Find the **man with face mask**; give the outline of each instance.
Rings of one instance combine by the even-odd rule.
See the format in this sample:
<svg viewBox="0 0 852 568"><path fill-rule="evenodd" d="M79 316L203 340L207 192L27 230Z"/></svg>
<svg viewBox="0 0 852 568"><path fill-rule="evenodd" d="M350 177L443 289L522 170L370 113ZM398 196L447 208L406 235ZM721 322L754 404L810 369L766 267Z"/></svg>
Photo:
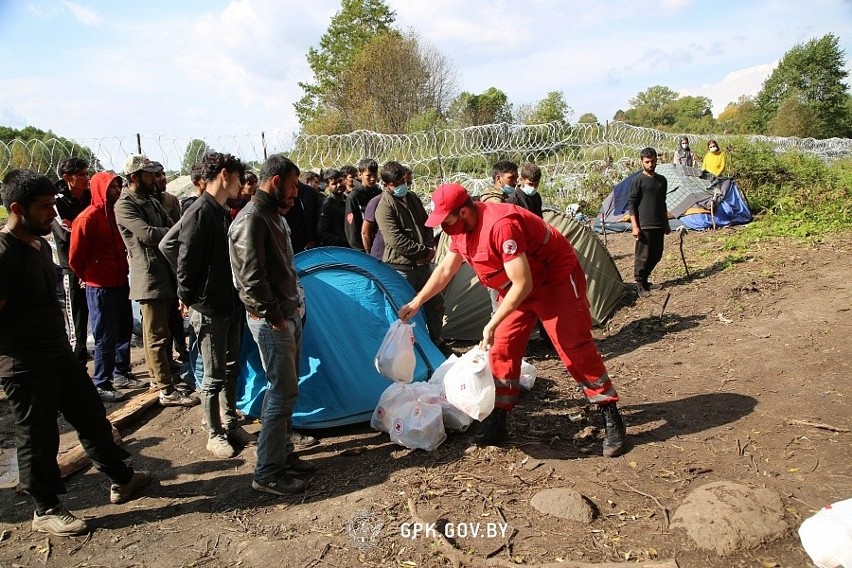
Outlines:
<svg viewBox="0 0 852 568"><path fill-rule="evenodd" d="M132 314L129 293L127 252L116 222L114 207L122 190L122 179L114 172L98 172L90 180L92 203L75 220L72 226L72 240L69 255L69 263L72 269L86 284L86 293L93 336L95 340L93 380L103 401L121 400L123 396L116 392L115 388L138 388L144 386L143 382L130 375L130 343L132 331Z"/></svg>
<svg viewBox="0 0 852 568"><path fill-rule="evenodd" d="M543 217L542 204L542 200L538 190L542 175L541 169L535 164L530 162L525 164L520 174L520 184L508 198L507 202L517 205L532 212L539 217Z"/></svg>
<svg viewBox="0 0 852 568"><path fill-rule="evenodd" d="M611 458L624 452L626 431L616 404L618 396L591 335L592 324L586 292L586 279L573 248L561 233L528 211L511 204L473 203L464 187L457 184L446 184L437 188L432 197L434 208L425 224L430 227L440 226L451 238L449 251L420 292L398 312L399 318L407 322L424 303L444 289L465 261L469 264L482 284L499 292L500 304L484 328L480 346L488 352L496 389L495 409L484 421L478 437L479 445L499 444L507 435L507 414L512 411L518 398L521 360L531 331L537 319L541 320L567 370L582 388L587 399L601 408L606 425L603 455Z"/></svg>
<svg viewBox="0 0 852 568"><path fill-rule="evenodd" d="M396 161L389 161L382 166L381 177L385 190L381 195L376 211L376 221L385 243L382 261L392 267L410 283L415 291L419 291L428 280L432 272L431 264L435 256L435 240L433 230L425 225L427 214L418 196L409 191L406 182L406 168ZM435 344L440 344L444 303L441 294L436 294L425 304L427 325L430 336Z"/></svg>
<svg viewBox="0 0 852 568"><path fill-rule="evenodd" d="M111 479L110 502L116 504L128 501L134 492L151 480L148 473L134 470L123 461L131 456L113 441L111 425L94 386L72 351L66 332L62 312L56 296L56 273L49 244L43 237L51 233L51 224L56 217L54 185L47 178L31 170L13 170L4 177L2 191L3 203L10 214L7 223L0 233L0 380L13 413L20 485L33 502L35 510L31 530L59 536L70 536L88 533L89 529L86 522L65 509L59 498L65 489L56 459L59 446L58 412L76 430L82 446L96 468Z"/></svg>
<svg viewBox="0 0 852 568"><path fill-rule="evenodd" d="M142 334L147 365L152 379L152 385L159 390L159 403L164 406L193 406L200 403L199 399L185 392L185 385L174 385L171 368L171 333L169 327L169 314L177 297L176 282L168 261L157 247L173 223L155 196L158 189L155 177L160 167L143 155L130 155L126 161L124 168L127 185L115 205L115 214L117 223L128 252L130 268L130 298L139 302L142 319Z"/></svg>
<svg viewBox="0 0 852 568"><path fill-rule="evenodd" d="M506 203L514 193L518 180L518 166L514 162L507 160L502 160L495 163L492 169L492 178L493 186L481 192L480 200L482 202Z"/></svg>

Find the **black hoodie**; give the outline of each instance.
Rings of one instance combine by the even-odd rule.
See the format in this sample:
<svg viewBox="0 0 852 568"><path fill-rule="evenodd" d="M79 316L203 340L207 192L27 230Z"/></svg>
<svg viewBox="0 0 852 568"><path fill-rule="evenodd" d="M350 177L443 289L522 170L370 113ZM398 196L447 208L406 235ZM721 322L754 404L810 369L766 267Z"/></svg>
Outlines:
<svg viewBox="0 0 852 568"><path fill-rule="evenodd" d="M68 258L70 246L70 226L79 214L91 204L91 195L88 189L84 191L79 199L74 196L66 182L61 179L55 183L58 191L56 198L55 206L58 214L57 218L53 221L52 232L57 251L59 262L64 274L73 274L68 262ZM69 229L65 229L60 222L64 219L68 222Z"/></svg>

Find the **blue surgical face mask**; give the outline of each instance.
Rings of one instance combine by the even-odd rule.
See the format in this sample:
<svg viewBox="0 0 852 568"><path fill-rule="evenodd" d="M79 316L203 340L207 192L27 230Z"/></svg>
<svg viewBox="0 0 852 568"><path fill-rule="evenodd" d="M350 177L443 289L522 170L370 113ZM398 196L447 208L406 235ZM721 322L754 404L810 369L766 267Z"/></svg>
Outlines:
<svg viewBox="0 0 852 568"><path fill-rule="evenodd" d="M521 188L524 193L525 194L529 196L533 195L537 192L537 188L529 185L524 184Z"/></svg>
<svg viewBox="0 0 852 568"><path fill-rule="evenodd" d="M407 194L408 190L408 186L406 184L402 184L402 185L397 186L393 189L393 193L394 197L402 198L403 197Z"/></svg>
<svg viewBox="0 0 852 568"><path fill-rule="evenodd" d="M512 193L513 193L514 189L512 186L507 185L503 185L502 190L504 194L508 195Z"/></svg>

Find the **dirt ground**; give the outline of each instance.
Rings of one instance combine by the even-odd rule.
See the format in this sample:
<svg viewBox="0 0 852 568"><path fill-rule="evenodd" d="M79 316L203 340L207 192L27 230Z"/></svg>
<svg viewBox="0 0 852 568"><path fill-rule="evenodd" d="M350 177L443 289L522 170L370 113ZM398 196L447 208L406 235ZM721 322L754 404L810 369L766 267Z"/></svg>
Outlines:
<svg viewBox="0 0 852 568"><path fill-rule="evenodd" d="M258 493L249 487L255 459L251 448L229 460L214 459L205 451L200 409L154 408L121 432L138 468L150 470L157 477L141 498L117 506L109 505L107 478L90 469L69 477L64 503L96 528L87 538L55 538L30 532L30 500L11 489L0 489L0 566L450 566L444 546L432 536L411 535L411 499L421 520L449 522L459 527L453 545L481 561L527 565L566 562L636 562L675 559L680 567L811 567L799 543L796 528L824 504L852 497L850 374L852 319L852 234L830 237L820 244L767 241L739 254L722 249L725 233L687 235L684 249L692 278L686 278L674 234L667 239L665 257L653 276L662 287L643 300L630 293L606 326L594 332L619 392L630 439L629 452L616 460L600 457L602 421L585 404L553 352L539 340L530 343L528 354L540 374L532 392L524 394L511 424L512 442L500 448L471 448L466 434L454 434L435 452L406 451L366 425L319 432L323 444L302 453L321 467L306 492L285 499ZM692 490L712 481L728 481L775 490L784 502L789 530L781 539L725 557L701 550L667 520ZM529 504L536 492L555 487L575 488L594 504L597 515L589 525L542 515ZM608 245L626 281L632 275L632 240L628 234L608 237ZM0 409L0 444L6 457L14 446L8 404ZM485 529L506 522L507 534L461 535L461 527ZM359 531L364 540L357 547L351 533ZM64 450L76 440L64 434Z"/></svg>

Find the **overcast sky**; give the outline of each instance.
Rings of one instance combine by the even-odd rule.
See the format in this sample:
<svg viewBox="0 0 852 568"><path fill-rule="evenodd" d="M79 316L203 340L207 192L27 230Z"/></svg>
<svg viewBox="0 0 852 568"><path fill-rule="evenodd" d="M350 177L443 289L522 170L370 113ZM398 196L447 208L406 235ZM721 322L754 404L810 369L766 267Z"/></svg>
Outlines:
<svg viewBox="0 0 852 568"><path fill-rule="evenodd" d="M302 95L296 82L312 79L305 55L310 46L317 46L339 4L338 0L147 0L143 2L104 0L0 0L0 124L19 128L29 124L71 138L147 135L198 137L298 131L293 105ZM754 95L783 54L796 44L834 32L847 55L845 68L852 72L852 0L723 0L589 1L549 0L385 0L396 13L396 25L403 30L411 28L450 58L457 69L459 89L477 93L494 86L504 91L515 106L543 99L548 91L561 90L577 118L587 111L606 121L639 92L653 85L664 85L683 95L703 95L712 99L715 116L740 95Z"/></svg>

